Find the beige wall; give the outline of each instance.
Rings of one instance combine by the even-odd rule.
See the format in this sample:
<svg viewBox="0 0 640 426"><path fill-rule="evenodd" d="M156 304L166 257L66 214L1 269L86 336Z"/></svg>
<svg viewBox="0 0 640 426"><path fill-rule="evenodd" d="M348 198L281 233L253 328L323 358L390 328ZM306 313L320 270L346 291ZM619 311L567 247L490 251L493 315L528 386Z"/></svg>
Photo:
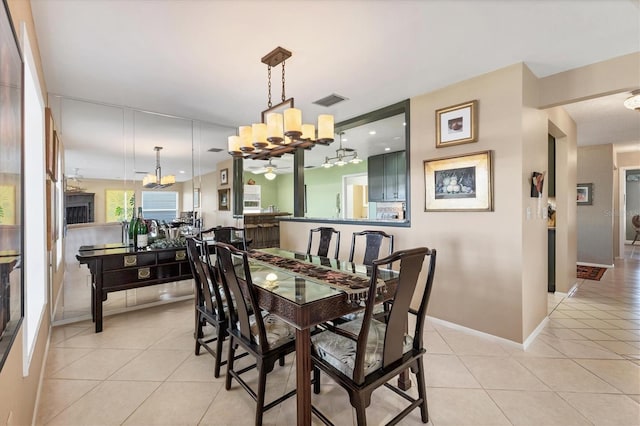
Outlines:
<svg viewBox="0 0 640 426"><path fill-rule="evenodd" d="M546 315L542 300L546 297L546 221L536 216L525 224L525 206L534 203L522 194L529 195L528 177L534 169L546 169L546 129L540 112L530 108L526 126L544 126L526 142L535 151L534 145L540 144L542 153L523 163L523 75L528 72L521 63L459 83L447 88L411 99L411 228L380 228L395 235L397 249L424 246L438 249L438 263L428 315L518 342L524 341L523 320L523 274L525 261L536 265L528 281L535 281L540 293L531 297L533 308L528 310L527 329L535 328ZM425 212L423 160L463 154L485 150L493 150L493 172L494 212ZM436 109L473 99L479 100L479 141L436 150L434 114ZM286 221L281 223L281 246L305 251L308 229L318 224ZM527 247L527 253L533 254L532 259L524 259L523 234L531 222L535 232L544 233ZM348 252L350 232L362 230L361 226L335 225L344 235L341 251L343 257Z"/></svg>
<svg viewBox="0 0 640 426"><path fill-rule="evenodd" d="M23 377L22 371L23 354L23 328L19 329L7 359L0 373L0 424L17 425L27 425L32 423L40 377L43 370L43 365L50 328L51 302L45 306L45 313L37 336L28 376ZM8 0L9 9L16 32L19 38L21 37L21 22L25 22L38 73L43 99L47 99L47 90L40 59L38 43L32 18L30 1L20 0ZM55 298L56 294L48 294L49 303ZM45 205L43 200L42 211L45 212ZM29 258L29 252L25 256Z"/></svg>

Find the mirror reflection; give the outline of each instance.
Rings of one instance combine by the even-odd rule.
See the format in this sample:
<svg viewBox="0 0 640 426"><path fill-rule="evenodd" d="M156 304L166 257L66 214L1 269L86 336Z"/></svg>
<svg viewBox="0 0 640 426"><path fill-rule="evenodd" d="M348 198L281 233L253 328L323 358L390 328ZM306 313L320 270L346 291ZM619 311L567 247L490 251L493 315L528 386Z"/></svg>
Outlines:
<svg viewBox="0 0 640 426"><path fill-rule="evenodd" d="M407 177L406 150L407 142L406 115L403 108L400 114L397 108L391 116L380 114L362 117L347 124L337 126L335 140L330 146L316 145L313 149L304 151L304 182L305 186L304 217L310 219L387 221L402 221L406 220L407 202L406 181ZM293 211L293 155L287 155L270 160L247 160L243 161L245 189L260 193L259 203L245 202L245 212ZM255 187L246 186L247 182Z"/></svg>

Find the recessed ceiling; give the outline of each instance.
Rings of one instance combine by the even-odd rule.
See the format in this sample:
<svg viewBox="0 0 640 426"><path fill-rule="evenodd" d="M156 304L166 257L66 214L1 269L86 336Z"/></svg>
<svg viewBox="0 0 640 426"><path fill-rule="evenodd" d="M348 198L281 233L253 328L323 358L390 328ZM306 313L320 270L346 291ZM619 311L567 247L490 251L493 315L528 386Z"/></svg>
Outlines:
<svg viewBox="0 0 640 426"><path fill-rule="evenodd" d="M286 64L286 92L308 118L330 112L338 122L481 74L523 61L538 78L640 50L640 24L637 0L549 1L518 0L396 1L279 1L63 0L31 0L47 88L51 95L61 95L68 100L90 100L108 109L103 122L97 106L76 107L76 118L63 101L56 118L66 150L66 173L79 167L83 176L92 177L87 164L101 173L117 170L119 176L132 170L132 160L123 158L123 150L109 157L108 153L132 142L132 110L151 111L187 119L165 119L162 133L144 126L155 126L153 117L140 118L136 125L136 147L152 146L148 159L142 150L136 157L135 167L153 168L153 145L163 145L163 171L170 167L171 158L188 158L196 139L205 153L198 159L202 171L214 169L217 162L226 158L226 136L234 134L237 125L258 121L267 100L266 66L259 59L278 45L294 52ZM333 92L349 99L326 108L311 103ZM569 110L579 124L579 145L584 143L582 126L592 121L590 114ZM280 97L280 69L273 71L274 100ZM50 95L49 102L55 110L57 97ZM214 146L224 150L218 153L205 152Z"/></svg>

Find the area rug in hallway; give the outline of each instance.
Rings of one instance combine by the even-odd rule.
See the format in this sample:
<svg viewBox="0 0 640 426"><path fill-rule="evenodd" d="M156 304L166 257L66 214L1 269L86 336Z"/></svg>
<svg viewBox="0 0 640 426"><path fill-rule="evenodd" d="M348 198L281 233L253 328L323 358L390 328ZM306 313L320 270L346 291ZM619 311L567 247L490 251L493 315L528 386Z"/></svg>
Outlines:
<svg viewBox="0 0 640 426"><path fill-rule="evenodd" d="M605 272L606 272L607 268L588 266L577 265L577 278L582 279L596 280L599 281L602 277Z"/></svg>

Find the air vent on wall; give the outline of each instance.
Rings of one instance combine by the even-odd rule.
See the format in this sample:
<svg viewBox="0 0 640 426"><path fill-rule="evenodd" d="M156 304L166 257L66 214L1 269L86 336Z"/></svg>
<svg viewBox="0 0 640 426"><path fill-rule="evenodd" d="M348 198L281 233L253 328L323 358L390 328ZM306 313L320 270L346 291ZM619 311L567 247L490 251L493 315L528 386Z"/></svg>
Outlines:
<svg viewBox="0 0 640 426"><path fill-rule="evenodd" d="M315 104L322 105L320 106L328 107L336 104L343 101L347 100L348 98L336 94L332 94L330 95L313 102Z"/></svg>
<svg viewBox="0 0 640 426"><path fill-rule="evenodd" d="M206 151L208 152L220 152L224 150L220 148L219 148L211 148Z"/></svg>

